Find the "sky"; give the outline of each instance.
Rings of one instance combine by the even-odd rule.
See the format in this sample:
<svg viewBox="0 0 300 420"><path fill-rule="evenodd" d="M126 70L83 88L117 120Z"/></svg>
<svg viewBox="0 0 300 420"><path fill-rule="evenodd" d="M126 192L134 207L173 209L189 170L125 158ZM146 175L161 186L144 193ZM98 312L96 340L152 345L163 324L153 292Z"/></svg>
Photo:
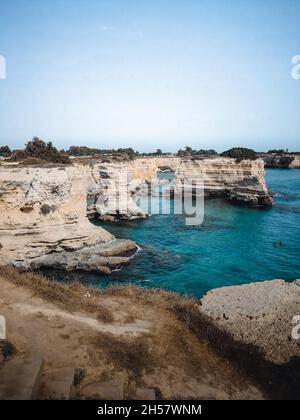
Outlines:
<svg viewBox="0 0 300 420"><path fill-rule="evenodd" d="M194 148L213 148L220 151L236 146L251 147L260 151L275 148L300 149L300 81L292 78L292 57L300 54L300 0L230 0L1 0L0 17L0 55L6 59L6 80L0 80L0 145L7 144L13 148L21 147L35 136L51 141L60 148L76 145L104 148L132 147L141 151L151 151L160 148L164 151L175 151L188 145Z"/></svg>

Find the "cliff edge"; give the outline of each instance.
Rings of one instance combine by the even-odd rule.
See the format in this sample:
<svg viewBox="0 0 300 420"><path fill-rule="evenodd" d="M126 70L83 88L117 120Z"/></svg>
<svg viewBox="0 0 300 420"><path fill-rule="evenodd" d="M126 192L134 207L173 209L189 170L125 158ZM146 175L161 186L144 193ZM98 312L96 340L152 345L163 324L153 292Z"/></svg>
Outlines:
<svg viewBox="0 0 300 420"><path fill-rule="evenodd" d="M128 262L127 254L135 251L136 246L133 242L118 240L105 230L90 223L86 214L87 201L86 196L86 171L84 167L64 166L28 167L16 166L10 167L0 166L0 265L11 264L20 269L26 269L44 267L62 268L69 270L77 269L108 272L113 268Z"/></svg>

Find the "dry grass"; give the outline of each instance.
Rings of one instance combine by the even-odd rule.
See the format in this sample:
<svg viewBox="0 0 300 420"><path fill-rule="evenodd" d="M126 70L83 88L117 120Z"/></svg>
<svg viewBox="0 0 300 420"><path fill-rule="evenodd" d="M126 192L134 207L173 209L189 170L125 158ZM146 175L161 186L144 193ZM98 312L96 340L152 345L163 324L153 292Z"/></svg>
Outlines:
<svg viewBox="0 0 300 420"><path fill-rule="evenodd" d="M34 295L44 299L50 303L54 303L61 308L73 312L78 311L79 309L95 315L97 319L103 322L114 322L114 317L110 310L97 302L93 298L91 291L87 295L87 289L79 283L65 284L52 280L48 279L42 275L30 272L23 272L21 273L11 267L6 266L4 267L0 267L0 276L2 276L17 286L25 287L34 293Z"/></svg>
<svg viewBox="0 0 300 420"><path fill-rule="evenodd" d="M20 166L36 166L34 165L41 166L46 166L50 163L45 160L33 157L29 157L27 158L18 164Z"/></svg>
<svg viewBox="0 0 300 420"><path fill-rule="evenodd" d="M126 371L131 381L131 388L135 384L143 385L146 377L156 386L169 393L171 378L175 381L178 395L185 389L186 381L203 382L214 385L216 381L229 389L243 380L240 375L224 357L217 354L207 342L213 342L217 346L223 346L216 338L212 340L213 330L208 331L208 325L199 312L197 301L158 289L145 289L132 286L97 289L86 288L77 282L66 285L33 273L21 273L10 267L0 267L0 276L18 286L25 287L35 295L68 311L87 311L103 322L113 322L115 317L125 323L134 319L149 322L149 332L135 336L125 335L116 336L106 333L90 333L82 335L79 340L80 347L88 349L87 363L77 366L83 369L89 366L86 381L100 381L98 371L93 366L100 366L99 370L113 377L116 372ZM84 379L84 373L78 371L78 384ZM69 338L65 333L62 337L68 344ZM166 394L174 398L177 394ZM92 363L92 369L88 363Z"/></svg>
<svg viewBox="0 0 300 420"><path fill-rule="evenodd" d="M145 334L138 337L125 337L127 336L116 337L110 334L98 334L98 335L90 339L91 344L102 350L108 362L113 365L116 371L126 370L131 377L135 378L139 378L143 373L151 371L156 364L154 355L150 350L149 341L152 337Z"/></svg>

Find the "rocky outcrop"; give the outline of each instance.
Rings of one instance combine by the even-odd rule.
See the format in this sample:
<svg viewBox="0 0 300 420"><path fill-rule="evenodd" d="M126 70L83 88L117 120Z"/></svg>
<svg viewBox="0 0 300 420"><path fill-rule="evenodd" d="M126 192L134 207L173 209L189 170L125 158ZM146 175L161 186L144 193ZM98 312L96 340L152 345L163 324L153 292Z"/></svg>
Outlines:
<svg viewBox="0 0 300 420"><path fill-rule="evenodd" d="M60 266L66 269L83 269L109 272L114 266L127 262L120 259L118 241L108 232L91 224L87 218L86 205L87 194L95 200L90 211L98 214L102 220L112 220L144 218L148 215L135 203L138 196L148 193L148 187L151 181L157 180L159 171L171 170L175 172L174 190L183 183L200 178L204 180L205 195L216 197L223 197L236 204L251 206L265 206L273 203L265 184L263 164L262 160L237 162L233 159L224 158L204 159L187 159L174 157L138 159L124 162L108 162L95 161L85 165L74 162L74 166L37 166L4 165L0 166L0 265L12 263L17 267L27 269L33 267ZM137 248L135 244L130 241L122 242L125 254ZM102 245L109 242L112 252L106 265L105 260L106 256ZM91 259L82 249L94 247L95 258ZM153 188L152 194L156 193Z"/></svg>
<svg viewBox="0 0 300 420"><path fill-rule="evenodd" d="M93 217L96 213L98 218L105 221L128 220L147 217L147 213L136 205L135 196L143 191L147 194L149 184L153 181L157 180L157 175L160 170L169 170L175 172L180 163L180 158L142 158L131 161L117 162L101 162L94 160L88 166L88 195L94 199L94 203L90 207L90 213Z"/></svg>
<svg viewBox="0 0 300 420"><path fill-rule="evenodd" d="M155 196L158 179L158 172L173 171L176 178L168 190L179 191L183 184L187 185L194 180L203 180L204 184L205 195L211 197L221 197L235 204L253 207L268 206L272 205L272 199L265 184L263 160L259 159L254 161L246 160L239 162L234 159L226 158L215 158L197 159L173 157L154 157L152 158L140 158L132 161L107 163L94 161L88 167L88 192L90 197L94 197L94 204L90 209L90 213L93 217L96 213L102 220L113 221L123 219L147 218L147 212L142 210L136 204L137 198L150 192L150 182L152 188L151 193Z"/></svg>
<svg viewBox="0 0 300 420"><path fill-rule="evenodd" d="M105 230L90 223L86 215L86 180L87 174L85 166L19 167L0 166L0 265L11 264L22 269L27 269L39 267L49 267L103 271L107 272L113 268L127 262L127 256L124 260L120 259L120 254L131 252L136 249L136 245L130 241L120 242Z"/></svg>
<svg viewBox="0 0 300 420"><path fill-rule="evenodd" d="M300 169L300 155L295 155L293 161L290 163L289 168L294 169Z"/></svg>
<svg viewBox="0 0 300 420"><path fill-rule="evenodd" d="M265 182L264 173L264 165L262 159L254 160L243 160L239 162L235 159L227 158L214 158L210 159L182 159L176 173L176 186L184 183L188 183L192 180L202 179L204 183L204 191L206 196L213 197L222 197L235 204L252 207L268 206L272 205L272 199L269 193Z"/></svg>
<svg viewBox="0 0 300 420"><path fill-rule="evenodd" d="M282 154L269 154L265 153L260 155L263 160L264 160L266 169L267 168L273 168L294 169L299 169L300 167L300 155L296 154L288 154L290 153Z"/></svg>
<svg viewBox="0 0 300 420"><path fill-rule="evenodd" d="M138 218L146 218L147 214L142 211L136 204L132 198L135 188L143 182L147 178L152 176L152 168L144 167L139 179L136 179L136 165L132 162L118 162L108 163L95 161L87 167L87 190L88 196L92 198L93 202L89 208L89 213L93 216L97 214L98 219L106 221L125 220L130 220Z"/></svg>
<svg viewBox="0 0 300 420"><path fill-rule="evenodd" d="M293 325L292 321L295 316L300 315L300 280L289 283L279 280L260 282L239 286L226 287L210 291L201 301L200 311L215 328L215 334L223 337L225 347L226 336L231 338L230 351L234 352L234 348L239 344L261 355L268 361L277 364L286 364L295 358L300 358L300 340L292 336Z"/></svg>

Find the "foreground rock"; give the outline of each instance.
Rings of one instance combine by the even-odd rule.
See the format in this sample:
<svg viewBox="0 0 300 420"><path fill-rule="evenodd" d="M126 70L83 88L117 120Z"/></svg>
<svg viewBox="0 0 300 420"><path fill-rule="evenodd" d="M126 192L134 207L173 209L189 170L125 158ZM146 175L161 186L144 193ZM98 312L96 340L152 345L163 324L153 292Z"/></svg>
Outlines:
<svg viewBox="0 0 300 420"><path fill-rule="evenodd" d="M130 241L118 241L107 231L90 223L86 214L87 203L86 190L87 173L85 166L13 167L0 166L0 265L12 264L16 267L25 269L41 267L50 267L61 268L70 270L77 269L109 272L112 268L128 262L127 254L136 250L136 245ZM107 247L101 248L106 243Z"/></svg>
<svg viewBox="0 0 300 420"><path fill-rule="evenodd" d="M300 280L290 283L279 280L260 282L239 286L226 287L210 291L201 301L200 313L207 316L217 329L229 335L234 341L251 346L264 356L266 360L278 364L288 363L295 357L300 357L300 340L292 339L293 317L300 314Z"/></svg>
<svg viewBox="0 0 300 420"><path fill-rule="evenodd" d="M300 280L290 283L279 280L240 286L228 287L210 291L201 301L200 313L201 319L199 329L204 336L225 356L234 362L251 377L260 383L272 398L279 399L300 399L300 340L296 334L299 329L293 322L295 316L300 316Z"/></svg>
<svg viewBox="0 0 300 420"><path fill-rule="evenodd" d="M65 251L53 253L46 255L24 262L15 262L14 266L19 269L26 270L35 270L45 268L59 269L69 271L79 271L96 272L110 275L113 270L125 265L129 264L129 258L137 249L136 245L133 241L125 240L115 240L104 245L98 245L71 252Z"/></svg>

